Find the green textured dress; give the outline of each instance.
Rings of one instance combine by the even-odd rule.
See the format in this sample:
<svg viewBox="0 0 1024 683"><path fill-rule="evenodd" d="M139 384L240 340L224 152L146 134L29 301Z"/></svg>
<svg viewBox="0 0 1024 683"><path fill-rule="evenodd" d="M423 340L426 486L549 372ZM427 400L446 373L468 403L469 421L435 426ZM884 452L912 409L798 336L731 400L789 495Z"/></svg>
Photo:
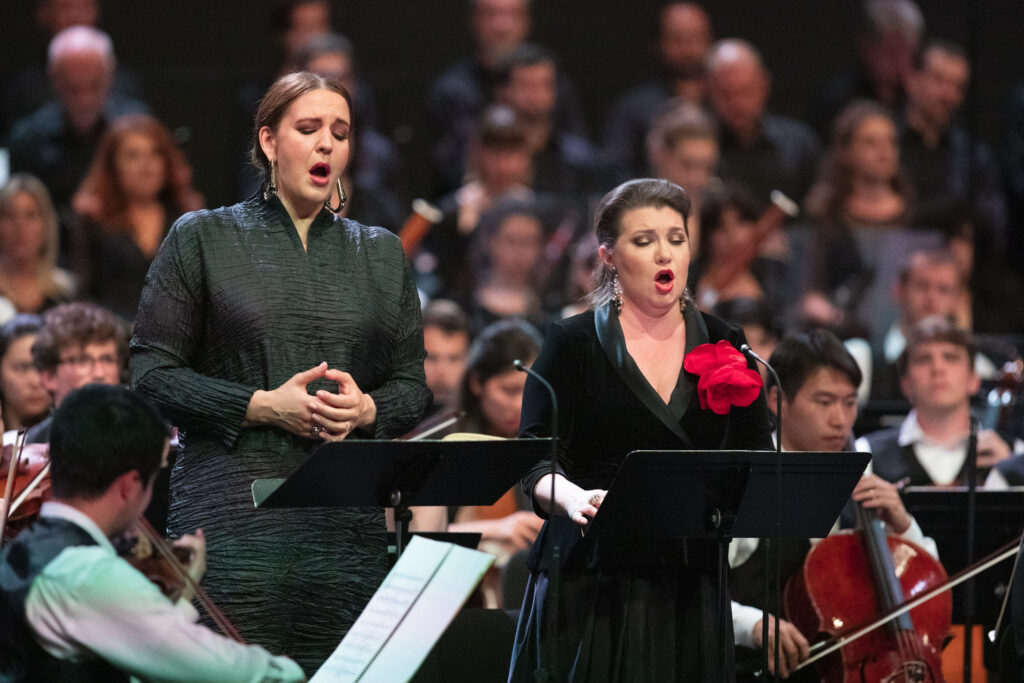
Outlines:
<svg viewBox="0 0 1024 683"><path fill-rule="evenodd" d="M416 425L430 397L424 381L422 325L417 293L397 237L381 228L370 228L322 210L309 229L307 251L280 200L255 196L237 205L183 215L168 234L147 276L131 345L132 386L152 399L182 434L183 450L172 472L168 528L173 537L203 528L209 550L204 588L248 641L294 658L310 673L332 652L386 573L385 522L381 508L255 510L249 489L254 478L287 476L320 442L271 427L241 428L253 391L275 389L295 374L322 363L348 372L377 405L375 433L353 432L353 438L393 438ZM319 381L309 389L338 390L331 382Z"/></svg>

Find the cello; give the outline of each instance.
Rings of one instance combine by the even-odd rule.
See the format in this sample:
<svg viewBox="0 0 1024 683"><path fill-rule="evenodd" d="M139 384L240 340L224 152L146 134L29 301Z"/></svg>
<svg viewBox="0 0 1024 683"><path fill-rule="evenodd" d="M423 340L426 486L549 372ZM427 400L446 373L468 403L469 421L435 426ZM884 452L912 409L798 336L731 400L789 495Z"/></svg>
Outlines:
<svg viewBox="0 0 1024 683"><path fill-rule="evenodd" d="M803 567L785 587L786 617L811 641L816 634L842 635L859 626L870 623L918 595L948 582L943 566L915 543L886 535L883 522L857 504L858 531L842 531L822 540L808 554ZM823 681L831 683L937 683L944 682L940 652L949 636L952 613L952 599L947 591L846 645L817 664Z"/></svg>

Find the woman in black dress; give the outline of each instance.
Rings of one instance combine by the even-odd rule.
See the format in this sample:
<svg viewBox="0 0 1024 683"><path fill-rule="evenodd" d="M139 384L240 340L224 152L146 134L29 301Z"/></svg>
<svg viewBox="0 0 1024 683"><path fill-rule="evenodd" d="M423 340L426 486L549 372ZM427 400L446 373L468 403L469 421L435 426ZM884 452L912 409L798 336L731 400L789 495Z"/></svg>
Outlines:
<svg viewBox="0 0 1024 683"><path fill-rule="evenodd" d="M269 89L256 114L253 160L267 175L262 192L235 206L186 214L171 228L147 277L132 342L132 385L155 401L182 433L183 450L172 472L168 528L174 536L202 527L210 549L205 587L246 639L292 656L310 674L330 654L378 586L386 571L385 521L382 508L255 510L250 488L254 479L287 476L317 445L350 437L387 439L403 434L417 423L430 396L424 381L422 325L417 292L396 235L340 218L327 205L347 163L352 122L350 99L343 87L303 71L282 77Z"/></svg>
<svg viewBox="0 0 1024 683"><path fill-rule="evenodd" d="M531 560L532 577L523 602L509 680L532 681L535 670L554 664L554 681L732 681L732 631L720 625L714 541L669 541L647 544L610 544L582 536L579 529L596 513L625 454L637 449L675 450L768 449L772 445L763 391L747 407L735 406L723 415L700 407L696 376L683 369L684 356L701 344L723 340L738 348L744 340L740 329L697 310L684 291L690 260L686 220L691 210L686 192L668 181L645 179L622 184L601 200L595 220L601 266L598 288L592 296L592 310L552 325L534 368L554 386L559 403L560 474L556 475L555 500L551 498L550 462L540 462L522 481L540 515L551 515L535 544ZM525 388L521 435L550 435L551 404L545 389L531 377ZM558 540L563 558L558 624L549 624L548 581L551 547Z"/></svg>

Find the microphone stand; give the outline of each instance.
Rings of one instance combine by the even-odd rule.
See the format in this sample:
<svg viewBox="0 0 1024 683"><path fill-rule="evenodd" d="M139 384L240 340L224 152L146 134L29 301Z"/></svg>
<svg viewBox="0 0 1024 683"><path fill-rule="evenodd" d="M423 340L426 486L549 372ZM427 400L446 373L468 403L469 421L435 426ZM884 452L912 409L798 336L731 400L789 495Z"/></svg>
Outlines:
<svg viewBox="0 0 1024 683"><path fill-rule="evenodd" d="M540 382L548 391L552 404L550 469L551 483L551 505L555 505L555 482L557 471L558 407L556 392L550 383L538 373L517 359L513 363L516 370L523 372ZM548 598L550 619L549 624L549 637L555 635L558 629L560 589L560 544L557 539L557 534L552 534L553 538L551 561L549 568ZM545 683L556 680L558 673L556 650L553 646L549 648L547 659L547 671L541 670L536 673L537 683Z"/></svg>
<svg viewBox="0 0 1024 683"><path fill-rule="evenodd" d="M965 466L965 475L967 487L967 499L966 560L968 565L972 564L975 547L975 526L977 503L976 499L977 479L977 456L978 420L972 415L970 419L968 447ZM972 681L973 631L975 591L974 579L970 579L964 586L964 626L963 681Z"/></svg>
<svg viewBox="0 0 1024 683"><path fill-rule="evenodd" d="M770 373L777 387L776 404L776 429L777 433L776 444L776 480L777 484L776 499L777 510L774 539L763 539L766 545L764 575L764 600L762 612L762 664L764 672L768 673L768 659L767 644L769 640L769 577L771 573L771 554L774 549L774 570L775 582L774 601L775 617L774 632L775 638L773 652L774 673L771 678L777 681L780 661L779 619L781 618L781 577L779 548L781 509L782 504L781 463L782 419L781 413L782 395L781 382L773 367L756 353L748 344L742 344L739 350L745 355L762 364Z"/></svg>

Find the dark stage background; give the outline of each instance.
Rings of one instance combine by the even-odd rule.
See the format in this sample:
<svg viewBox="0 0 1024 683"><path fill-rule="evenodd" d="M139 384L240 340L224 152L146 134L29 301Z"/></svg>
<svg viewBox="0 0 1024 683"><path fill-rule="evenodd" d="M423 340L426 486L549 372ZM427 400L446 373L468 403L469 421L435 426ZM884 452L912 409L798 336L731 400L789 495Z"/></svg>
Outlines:
<svg viewBox="0 0 1024 683"><path fill-rule="evenodd" d="M196 176L196 183L211 206L236 201L232 172L242 125L237 89L270 73L278 57L268 29L271 3L242 0L102 0L101 26L112 35L120 61L141 77L146 97L155 110L183 139ZM363 76L374 87L383 131L399 143L412 195L431 196L432 183L426 165L427 136L422 113L427 87L439 71L469 51L463 0L356 0L334 3L336 26L354 41ZM853 60L852 29L856 0L718 0L706 3L717 37L740 36L760 47L774 76L773 106L778 112L802 116L830 77ZM616 2L609 0L534 0L534 40L557 51L580 94L592 135L599 140L608 107L625 88L650 76L655 63L651 37L659 2ZM1005 105L1011 87L1024 81L1022 6L1019 0L919 0L930 35L963 43L973 53L973 92L966 114L983 138L1000 149ZM46 42L31 20L35 0L0 0L0 73L43 58Z"/></svg>

